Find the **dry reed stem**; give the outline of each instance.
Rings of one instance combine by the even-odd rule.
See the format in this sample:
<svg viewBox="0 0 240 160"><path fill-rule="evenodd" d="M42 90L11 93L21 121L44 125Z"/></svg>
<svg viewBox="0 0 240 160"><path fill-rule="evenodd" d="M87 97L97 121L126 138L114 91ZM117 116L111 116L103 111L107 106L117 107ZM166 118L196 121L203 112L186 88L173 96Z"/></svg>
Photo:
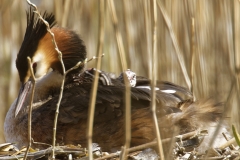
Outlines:
<svg viewBox="0 0 240 160"><path fill-rule="evenodd" d="M63 9L64 11L63 6L64 5L63 0L54 0L54 12L57 22L62 24L63 17L62 19L63 15Z"/></svg>
<svg viewBox="0 0 240 160"><path fill-rule="evenodd" d="M196 99L194 92L193 83L194 85L193 81L194 83L194 74L195 68L194 64L195 60L195 20L192 16L191 21L191 46L190 44L191 50L191 69L190 67L191 73L191 88L190 88L193 95L193 101L197 100Z"/></svg>
<svg viewBox="0 0 240 160"><path fill-rule="evenodd" d="M130 31L128 25L131 20L131 16L129 12L130 8L129 10L129 3L131 3L127 0L122 0L123 6L124 21L124 25L126 32L126 37L127 41L126 45L127 51L126 49L126 54L129 54L130 52L129 48L133 45L132 38L130 35Z"/></svg>
<svg viewBox="0 0 240 160"><path fill-rule="evenodd" d="M150 46L151 42L151 24L150 9L150 1L144 1L143 8L144 6L144 19L145 23L144 24L145 26L146 38L147 54L149 58L148 59L148 77L151 77L152 73L151 67L152 61L151 57L150 59L151 55L152 47L150 47L151 45Z"/></svg>
<svg viewBox="0 0 240 160"><path fill-rule="evenodd" d="M87 132L88 146L88 152L89 160L91 160L93 159L92 148L92 138L93 130L94 116L96 100L98 83L99 76L99 72L95 72L95 76L94 81L92 85L89 108L88 115L88 122L87 126L88 126ZM96 69L99 70L101 67L101 54L103 49L104 35L104 0L100 0L102 1L99 1L99 24L98 39L98 43L97 54L99 58L97 61L97 65Z"/></svg>
<svg viewBox="0 0 240 160"><path fill-rule="evenodd" d="M68 26L67 25L67 22L69 13L70 5L72 1L73 0L65 0L64 3L64 11L62 15L63 15L62 18L62 22L61 26L64 27Z"/></svg>
<svg viewBox="0 0 240 160"><path fill-rule="evenodd" d="M164 154L161 139L160 131L158 123L158 121L156 113L156 93L155 89L156 83L156 76L158 75L157 70L157 7L156 0L153 0L153 25L152 42L152 57L151 55L152 60L152 64L151 69L152 69L151 82L151 106L152 110L153 118L156 134L157 141L158 151L160 154L161 160L164 160Z"/></svg>
<svg viewBox="0 0 240 160"><path fill-rule="evenodd" d="M160 10L163 16L168 29L173 43L174 47L176 51L176 53L181 69L185 79L185 82L190 90L192 85L186 69L186 67L184 63L183 56L181 52L175 35L172 27L170 19L161 1L162 0L157 0L157 3Z"/></svg>
<svg viewBox="0 0 240 160"><path fill-rule="evenodd" d="M120 60L121 60L121 64L122 68L124 71L127 70L126 55L124 48L123 43L122 37L120 31L118 27L118 21L116 11L114 4L112 0L108 0L108 6L110 10L111 17L114 29L117 43L119 52Z"/></svg>
<svg viewBox="0 0 240 160"><path fill-rule="evenodd" d="M128 153L127 149L130 147L131 137L131 102L130 83L129 85L128 80L126 74L123 74L125 86L125 144L123 148L122 149L121 159L125 159Z"/></svg>
<svg viewBox="0 0 240 160"><path fill-rule="evenodd" d="M63 75L64 75L62 80L61 87L61 88L58 101L56 105L56 109L54 121L53 134L52 147L53 145L52 154L52 159L55 159L55 155L54 150L55 150L56 136L57 122L58 118L59 110L60 105L63 93L64 86L65 80L65 67L62 58L62 54L57 45L54 34L51 31L50 27L47 21L44 20L40 14L35 4L31 3L30 0L27 0L28 4L34 8L36 10L34 11L43 22L46 25L48 33L51 35L53 44L54 44L55 50L57 51L58 55L58 57L60 61L63 71Z"/></svg>
<svg viewBox="0 0 240 160"><path fill-rule="evenodd" d="M234 78L235 78L234 82L235 82L233 86L235 87L236 91L236 96L239 97L240 97L240 81L239 83L240 79L240 74L238 73L236 73ZM240 98L236 99L238 100L238 104L240 104ZM238 118L239 121L239 114L238 115L237 119ZM227 100L228 102L230 101L228 100ZM238 114L239 112L239 111L238 109Z"/></svg>
<svg viewBox="0 0 240 160"><path fill-rule="evenodd" d="M28 56L27 58L28 62L28 66L30 69L30 71L32 79L32 89L30 103L28 114L28 145L24 156L24 160L28 159L27 158L27 155L31 146L31 142L32 138L31 131L32 125L31 127L32 117L32 107L34 96L36 82L36 78L35 78L32 66L31 60Z"/></svg>
<svg viewBox="0 0 240 160"><path fill-rule="evenodd" d="M125 159L128 153L127 150L130 146L131 136L131 108L130 89L130 85L128 82L128 80L126 74L123 74L125 86L125 144L121 152L121 158L119 159ZM127 66L125 50L124 49L122 37L119 30L118 25L118 21L114 4L112 0L108 0L108 6L110 10L111 17L114 28L114 32L115 31L118 48L121 62L122 70L125 71L127 70Z"/></svg>
<svg viewBox="0 0 240 160"><path fill-rule="evenodd" d="M236 81L235 80L237 91L238 98L239 96L240 96L240 44L239 46L240 40L240 36L239 38L240 33L239 28L238 30L240 24L239 17L240 12L239 10L240 6L240 2L236 0L233 1L234 7L234 14L233 12L234 19L233 24L234 22L234 47L235 51L234 54L235 58L234 63L234 74ZM240 104L240 99L239 97L238 99L238 104ZM239 118L238 119L239 121Z"/></svg>
<svg viewBox="0 0 240 160"><path fill-rule="evenodd" d="M238 28L239 28L240 23L239 19L240 11L240 2L236 0L233 0L234 10L233 17L234 15L234 30L235 28L234 32L234 36L235 34L234 38L235 60L235 66L234 66L238 73L240 70L240 45L239 47L240 39L240 32Z"/></svg>

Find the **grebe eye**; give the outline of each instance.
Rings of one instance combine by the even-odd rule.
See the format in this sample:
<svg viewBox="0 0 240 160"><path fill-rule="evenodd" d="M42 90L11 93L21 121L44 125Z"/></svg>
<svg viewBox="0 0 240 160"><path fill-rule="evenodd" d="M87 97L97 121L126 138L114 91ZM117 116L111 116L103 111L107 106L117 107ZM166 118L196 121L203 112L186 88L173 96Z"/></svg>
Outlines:
<svg viewBox="0 0 240 160"><path fill-rule="evenodd" d="M35 75L36 71L37 63L35 61L32 65L33 71Z"/></svg>
<svg viewBox="0 0 240 160"><path fill-rule="evenodd" d="M32 65L33 68L36 68L37 64L35 61Z"/></svg>

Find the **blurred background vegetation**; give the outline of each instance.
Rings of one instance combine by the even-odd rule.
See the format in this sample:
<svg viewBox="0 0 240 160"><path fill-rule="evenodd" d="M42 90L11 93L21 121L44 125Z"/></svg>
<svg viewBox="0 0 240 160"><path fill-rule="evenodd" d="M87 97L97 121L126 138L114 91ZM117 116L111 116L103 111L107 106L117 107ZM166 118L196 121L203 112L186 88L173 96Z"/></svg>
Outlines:
<svg viewBox="0 0 240 160"><path fill-rule="evenodd" d="M226 102L227 110L226 117L229 117L229 122L236 125L239 130L239 103L240 105L239 90L240 52L240 1L234 0L157 0L158 4L157 21L157 62L158 74L156 75L158 80L166 80L187 87L186 79L180 66L180 62L185 66L188 76L191 81L193 91L196 99L204 99L209 97L213 97L222 102ZM0 143L4 142L3 127L4 119L7 111L13 101L17 97L19 86L19 80L17 70L15 66L15 59L22 42L25 31L26 23L26 11L29 7L26 1L20 0L0 0ZM118 21L118 27L123 40L127 61L127 67L134 71L138 75L149 76L151 63L153 18L152 13L152 1L142 0L128 1L130 0L113 0L116 10ZM99 2L95 0L31 0L43 14L45 10L55 14L59 26L67 27L77 32L86 43L89 58L97 54L99 7L98 9ZM122 72L114 28L109 8L108 1L105 1L105 26L104 57L102 63L102 70L113 72L118 74ZM87 67L95 67L96 61L91 61ZM175 41L179 48L179 52L177 52L174 42ZM182 57L179 62L178 56Z"/></svg>

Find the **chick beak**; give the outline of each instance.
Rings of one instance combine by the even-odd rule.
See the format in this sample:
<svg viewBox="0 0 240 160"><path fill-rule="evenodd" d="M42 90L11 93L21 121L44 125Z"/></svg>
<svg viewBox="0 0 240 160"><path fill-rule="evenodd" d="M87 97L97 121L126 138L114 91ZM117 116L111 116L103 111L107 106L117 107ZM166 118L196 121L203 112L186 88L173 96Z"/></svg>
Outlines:
<svg viewBox="0 0 240 160"><path fill-rule="evenodd" d="M32 85L31 81L27 81L26 83L22 83L22 84L19 91L18 97L16 103L15 118L21 109L28 93L31 87L31 83Z"/></svg>

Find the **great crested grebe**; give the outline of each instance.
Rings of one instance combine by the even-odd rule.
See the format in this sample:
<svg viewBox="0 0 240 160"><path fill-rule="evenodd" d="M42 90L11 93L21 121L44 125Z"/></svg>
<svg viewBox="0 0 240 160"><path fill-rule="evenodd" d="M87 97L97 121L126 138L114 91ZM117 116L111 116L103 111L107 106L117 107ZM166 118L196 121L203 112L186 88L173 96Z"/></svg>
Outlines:
<svg viewBox="0 0 240 160"><path fill-rule="evenodd" d="M28 110L31 92L30 71L27 61L27 57L31 58L35 76L37 80L34 99L32 115L32 138L36 141L51 144L52 138L53 123L56 105L58 98L62 76L62 68L52 42L52 38L47 32L45 24L30 10L27 14L27 26L25 36L18 54L16 61L16 65L22 85L19 92L18 98L14 101L9 110L6 117L4 126L6 142L15 142L18 147L25 146L28 144L27 133ZM171 127L179 127L180 134L200 128L208 127L213 124L215 125L222 115L222 110L221 105L217 105L210 100L202 102L184 101L192 98L192 93L183 87L167 82L157 82L156 90L157 108L157 114L160 126L163 132L172 135ZM80 144L86 147L86 134L88 110L92 82L94 78L93 69L87 70L83 66L67 74L59 115L56 139L57 143L72 144ZM96 100L94 121L93 142L98 143L103 150L108 151L114 148L118 148L122 146L124 142L124 84L121 76L113 78L110 74L102 72L99 79L103 83L99 83ZM132 134L131 141L131 145L139 145L151 141L155 138L155 134L150 105L151 100L149 83L151 81L143 77L136 76L129 70L131 86L131 130ZM86 57L86 48L83 42L76 33L68 29L55 26L55 19L53 15L44 13L43 18L48 22L55 37L58 46L63 55L63 60L66 70L68 70L80 61L84 61Z"/></svg>

